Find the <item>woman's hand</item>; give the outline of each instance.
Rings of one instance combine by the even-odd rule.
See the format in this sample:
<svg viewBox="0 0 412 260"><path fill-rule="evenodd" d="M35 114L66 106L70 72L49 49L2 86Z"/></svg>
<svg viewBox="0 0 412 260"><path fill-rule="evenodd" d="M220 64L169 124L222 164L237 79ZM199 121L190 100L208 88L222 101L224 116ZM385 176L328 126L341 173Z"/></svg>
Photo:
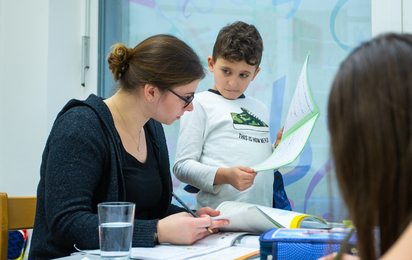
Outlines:
<svg viewBox="0 0 412 260"><path fill-rule="evenodd" d="M166 243L188 245L193 244L197 240L211 234L206 228L209 227L216 232L218 227L225 226L229 224L229 220L211 220L209 216L216 216L221 213L208 207L197 210L197 214L201 217L199 218L194 218L191 214L184 212L179 213L171 215L163 219L159 220L157 227L158 237L159 243Z"/></svg>
<svg viewBox="0 0 412 260"><path fill-rule="evenodd" d="M199 217L203 215L208 215L212 217L214 217L220 215L220 211L217 211L209 207L205 207L203 208L202 208L196 211L196 213Z"/></svg>
<svg viewBox="0 0 412 260"><path fill-rule="evenodd" d="M196 211L196 213L199 217L206 216L214 217L220 215L220 211L217 211L209 207L205 207ZM213 220L211 225L210 228L214 232L218 232L218 227L225 226L226 226L230 223L229 222L228 220L218 221L220 220Z"/></svg>

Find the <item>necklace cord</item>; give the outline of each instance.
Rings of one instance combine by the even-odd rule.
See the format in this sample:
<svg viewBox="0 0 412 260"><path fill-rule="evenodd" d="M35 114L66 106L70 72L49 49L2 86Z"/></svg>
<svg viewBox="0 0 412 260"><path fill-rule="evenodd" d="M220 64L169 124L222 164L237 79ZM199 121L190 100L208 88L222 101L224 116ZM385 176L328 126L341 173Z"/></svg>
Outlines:
<svg viewBox="0 0 412 260"><path fill-rule="evenodd" d="M127 131L130 135L134 141L137 147L138 152L140 152L140 142L141 134L141 130L139 130L139 143L137 143L134 137L129 130L125 121L122 115L118 109L116 103L115 104L114 99L112 96L112 103L113 103L123 122Z"/></svg>

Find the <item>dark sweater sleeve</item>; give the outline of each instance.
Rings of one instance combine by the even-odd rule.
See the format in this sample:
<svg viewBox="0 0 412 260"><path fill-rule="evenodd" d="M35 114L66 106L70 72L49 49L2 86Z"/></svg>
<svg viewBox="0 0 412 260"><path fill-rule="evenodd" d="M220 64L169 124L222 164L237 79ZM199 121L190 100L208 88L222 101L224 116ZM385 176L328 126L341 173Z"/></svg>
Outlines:
<svg viewBox="0 0 412 260"><path fill-rule="evenodd" d="M105 138L99 120L90 109L83 107L70 110L56 121L49 138L47 148L47 158L43 158L45 164L42 176L44 183L44 210L47 227L54 242L66 248L73 248L74 243L80 249L99 248L98 225L98 218L96 209L92 207L92 201L102 175L104 171L106 156L104 151L108 150L105 144ZM75 113L79 109L86 110L86 113Z"/></svg>
<svg viewBox="0 0 412 260"><path fill-rule="evenodd" d="M154 235L156 231L157 233L157 224L159 220L160 219L148 220L143 220L135 219L133 235L133 238L132 247L153 247L155 246L154 241Z"/></svg>

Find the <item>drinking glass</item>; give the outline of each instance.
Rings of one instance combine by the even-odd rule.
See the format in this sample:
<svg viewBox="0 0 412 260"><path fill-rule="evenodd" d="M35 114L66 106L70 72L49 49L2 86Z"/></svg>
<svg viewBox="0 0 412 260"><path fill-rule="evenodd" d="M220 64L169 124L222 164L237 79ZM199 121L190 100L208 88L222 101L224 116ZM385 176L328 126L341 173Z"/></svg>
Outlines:
<svg viewBox="0 0 412 260"><path fill-rule="evenodd" d="M132 241L135 210L135 204L128 202L106 202L98 204L99 230L100 249L101 253L101 259L114 260L126 260L130 259Z"/></svg>

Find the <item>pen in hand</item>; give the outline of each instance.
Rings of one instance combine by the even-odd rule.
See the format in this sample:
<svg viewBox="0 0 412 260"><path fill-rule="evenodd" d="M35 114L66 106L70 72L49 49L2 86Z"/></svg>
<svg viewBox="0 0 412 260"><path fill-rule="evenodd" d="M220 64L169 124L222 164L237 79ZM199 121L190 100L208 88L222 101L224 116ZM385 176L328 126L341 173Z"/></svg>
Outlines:
<svg viewBox="0 0 412 260"><path fill-rule="evenodd" d="M198 218L200 217L196 215L182 200L173 192L172 191L172 195L186 210L186 211L196 218ZM214 233L213 232L209 227L205 227L207 231L208 230L210 233Z"/></svg>

